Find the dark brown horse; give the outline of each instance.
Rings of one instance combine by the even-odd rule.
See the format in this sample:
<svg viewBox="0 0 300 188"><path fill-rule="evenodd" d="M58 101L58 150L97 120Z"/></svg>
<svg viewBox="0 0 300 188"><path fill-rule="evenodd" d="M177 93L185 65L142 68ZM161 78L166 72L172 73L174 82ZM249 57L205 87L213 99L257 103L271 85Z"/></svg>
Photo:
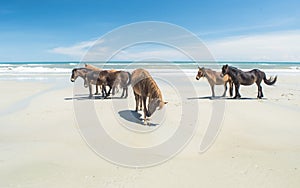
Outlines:
<svg viewBox="0 0 300 188"><path fill-rule="evenodd" d="M92 97L92 89L91 85L93 84L102 85L103 93L104 98L109 96L112 89L113 88L120 86L123 90L121 97L123 97L127 98L128 94L128 85L130 84L131 80L131 76L129 72L123 71L115 71L103 70L101 71L92 71L86 74L85 81L85 85L89 87L89 93L90 93L89 97ZM106 89L106 86L109 86L109 90L107 93ZM112 94L114 95L114 89Z"/></svg>
<svg viewBox="0 0 300 188"><path fill-rule="evenodd" d="M232 78L233 82L235 85L235 89L236 93L234 98L240 98L241 96L239 92L239 89L240 85L244 85L248 86L254 84L255 82L258 88L258 93L257 98L261 99L263 97L263 93L261 85L260 85L262 81L263 80L265 84L270 85L276 84L275 83L277 79L277 76L274 78L267 79L265 74L264 72L259 70L260 69L254 69L250 71L245 72L235 67L224 65L222 68L222 74L220 75L224 76L227 74Z"/></svg>
<svg viewBox="0 0 300 188"><path fill-rule="evenodd" d="M139 104L142 102L143 106L144 116L144 123L147 124L147 117L150 117L156 110L158 107L158 110L162 109L167 102L163 101L161 92L156 83L149 73L149 72L143 69L137 69L132 72L132 79L131 84L134 92L136 103L136 111L138 111ZM148 105L147 107L146 103L148 97Z"/></svg>
<svg viewBox="0 0 300 188"><path fill-rule="evenodd" d="M227 87L227 83L229 83L230 90L229 88L230 97L231 95L232 97L233 89L233 83L231 77L228 75L224 75L226 76L221 77L221 72L217 72L207 68L201 67L203 68L198 67L198 72L196 78L198 80L203 77L205 77L208 81L210 85L212 93L212 97L215 97L214 86L217 85L224 85L224 92L222 96L225 97L226 95Z"/></svg>

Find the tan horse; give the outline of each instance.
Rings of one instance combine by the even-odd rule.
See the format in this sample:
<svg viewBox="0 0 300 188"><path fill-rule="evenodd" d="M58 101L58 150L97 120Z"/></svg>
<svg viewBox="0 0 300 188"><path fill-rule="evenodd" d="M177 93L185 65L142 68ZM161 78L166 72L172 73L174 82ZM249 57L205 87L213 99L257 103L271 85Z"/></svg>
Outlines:
<svg viewBox="0 0 300 188"><path fill-rule="evenodd" d="M156 83L149 73L149 72L143 69L137 69L132 72L132 75L131 84L134 92L136 104L136 109L134 110L138 111L139 104L141 103L143 104L144 118L144 123L147 124L146 119L152 115L156 110L158 107L158 110L162 109L167 102L164 102L162 98L162 94ZM148 106L146 105L146 101L148 97Z"/></svg>
<svg viewBox="0 0 300 188"><path fill-rule="evenodd" d="M215 97L214 86L217 85L224 85L224 92L222 96L223 97L227 96L226 95L227 88L227 84L228 82L230 87L229 92L231 97L233 94L233 83L231 77L228 75L223 76L225 77L221 77L221 72L217 72L207 68L201 67L203 68L198 67L198 72L196 78L198 80L203 77L207 78L208 81L210 85L212 93L212 97Z"/></svg>
<svg viewBox="0 0 300 188"><path fill-rule="evenodd" d="M85 82L85 78L87 74L88 73L92 71L93 70L86 68L74 68L72 71L71 80L70 78L71 82L75 82L75 80L79 77L81 77ZM95 95L96 95L100 94L98 92L98 85L99 87L101 86L96 84L96 91ZM85 87L88 87L86 86L88 85L84 84Z"/></svg>

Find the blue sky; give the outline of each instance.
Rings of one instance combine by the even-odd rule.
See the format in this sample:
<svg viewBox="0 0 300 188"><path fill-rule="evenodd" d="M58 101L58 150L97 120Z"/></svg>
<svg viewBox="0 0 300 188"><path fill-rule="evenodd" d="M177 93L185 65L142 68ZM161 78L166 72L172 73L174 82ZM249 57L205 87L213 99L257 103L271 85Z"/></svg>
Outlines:
<svg viewBox="0 0 300 188"><path fill-rule="evenodd" d="M122 25L142 21L160 21L169 22L184 27L199 36L207 45L218 60L289 61L300 61L300 19L300 0L272 1L264 1L254 0L250 1L234 0L219 1L215 0L207 1L169 1L131 0L125 1L103 0L53 0L49 1L35 0L11 0L0 2L0 62L15 61L64 61L79 60L85 48L82 49L82 53L74 52L79 54L64 53L66 49L73 49L80 45L85 44ZM260 51L257 46L262 47Z"/></svg>

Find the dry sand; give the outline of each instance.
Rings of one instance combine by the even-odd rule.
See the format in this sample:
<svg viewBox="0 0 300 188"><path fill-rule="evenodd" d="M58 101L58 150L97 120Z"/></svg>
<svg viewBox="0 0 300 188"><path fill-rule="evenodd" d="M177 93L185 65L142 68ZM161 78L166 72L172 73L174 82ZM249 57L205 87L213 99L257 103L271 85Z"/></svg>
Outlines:
<svg viewBox="0 0 300 188"><path fill-rule="evenodd" d="M265 97L264 101L255 99L257 90L256 86L246 87L241 87L242 100L225 100L226 108L221 130L213 145L204 153L199 153L199 146L209 122L211 115L213 101L205 97L211 95L209 86L206 80L195 81L194 76L190 78L197 91L197 96L192 96L187 102L199 105L199 113L194 115L199 117L197 130L188 145L175 157L162 164L147 168L126 168L108 162L97 155L85 142L78 129L74 113L73 100L73 85L67 76L59 82L31 81L0 81L1 88L0 99L0 187L68 187L72 188L81 187L208 187L300 187L300 125L299 121L300 103L300 75L279 75L278 81L275 86L262 85ZM176 122L172 116L179 113L181 104L170 88L162 84L161 88L168 103L165 109L165 123L166 129L161 129L162 134L153 136L150 142L142 136L127 137L126 129L110 128L117 125L118 114L114 114L110 112L113 100L94 100L96 110L113 121L105 129L120 141L133 146L149 145L157 142L168 135L172 135L172 130L176 129ZM130 90L129 104L128 108L134 109L134 101ZM218 86L217 93L222 94L222 86ZM87 95L89 90L84 89Z"/></svg>

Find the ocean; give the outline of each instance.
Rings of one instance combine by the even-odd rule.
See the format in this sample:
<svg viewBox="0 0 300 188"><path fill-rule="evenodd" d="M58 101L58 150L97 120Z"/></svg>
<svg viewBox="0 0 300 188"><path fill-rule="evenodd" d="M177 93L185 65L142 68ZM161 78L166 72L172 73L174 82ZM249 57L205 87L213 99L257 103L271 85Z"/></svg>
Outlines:
<svg viewBox="0 0 300 188"><path fill-rule="evenodd" d="M152 72L161 72L169 74L175 73L179 71L182 71L189 75L193 75L197 73L197 66L209 68L216 70L221 70L222 65L227 64L237 67L244 70L248 70L256 68L275 74L300 74L300 62L192 62L186 61L164 62L141 62L119 61L104 63L106 62L85 62L104 69L116 69L127 70L131 71L137 68L143 68L148 69ZM72 69L77 67L81 67L85 64L81 62L7 62L9 63L3 62L0 65L0 80L15 79L44 79L56 77L60 77L70 75Z"/></svg>

